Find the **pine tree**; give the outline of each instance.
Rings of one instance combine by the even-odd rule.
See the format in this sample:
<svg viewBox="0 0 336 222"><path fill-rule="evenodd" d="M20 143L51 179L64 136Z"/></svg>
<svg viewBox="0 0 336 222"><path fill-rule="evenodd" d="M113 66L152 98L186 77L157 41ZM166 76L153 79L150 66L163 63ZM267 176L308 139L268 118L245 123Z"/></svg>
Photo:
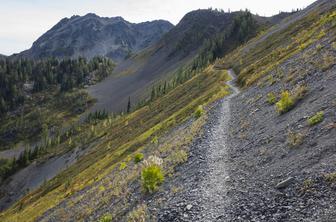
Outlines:
<svg viewBox="0 0 336 222"><path fill-rule="evenodd" d="M127 113L130 113L131 109L131 101L129 96L128 100L127 109Z"/></svg>

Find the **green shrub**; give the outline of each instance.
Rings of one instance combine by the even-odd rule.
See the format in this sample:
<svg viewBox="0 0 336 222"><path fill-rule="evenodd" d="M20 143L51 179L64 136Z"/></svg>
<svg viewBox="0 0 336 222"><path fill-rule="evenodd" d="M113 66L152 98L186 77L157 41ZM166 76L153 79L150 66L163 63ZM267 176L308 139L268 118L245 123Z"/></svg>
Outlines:
<svg viewBox="0 0 336 222"><path fill-rule="evenodd" d="M308 122L310 126L316 125L317 124L323 121L324 117L324 112L323 111L316 113L316 114L308 119Z"/></svg>
<svg viewBox="0 0 336 222"><path fill-rule="evenodd" d="M194 113L195 118L197 118L197 119L201 117L204 113L204 111L203 106L199 105L201 106L198 106Z"/></svg>
<svg viewBox="0 0 336 222"><path fill-rule="evenodd" d="M157 190L164 180L164 176L161 167L153 164L154 165L147 166L143 168L141 175L142 185L145 191L151 193Z"/></svg>
<svg viewBox="0 0 336 222"><path fill-rule="evenodd" d="M271 92L267 94L267 102L271 105L275 104L276 102L276 97L274 93L272 92Z"/></svg>
<svg viewBox="0 0 336 222"><path fill-rule="evenodd" d="M145 156L141 153L137 153L134 157L134 161L136 164L142 161L144 157Z"/></svg>
<svg viewBox="0 0 336 222"><path fill-rule="evenodd" d="M103 215L99 220L99 222L112 222L112 215L108 213L108 214Z"/></svg>
<svg viewBox="0 0 336 222"><path fill-rule="evenodd" d="M282 114L287 112L291 109L292 109L295 103L293 98L290 94L289 91L283 91L281 95L281 99L276 103L276 108L278 112L278 113Z"/></svg>
<svg viewBox="0 0 336 222"><path fill-rule="evenodd" d="M119 168L120 171L125 169L127 166L128 165L124 162L121 162Z"/></svg>
<svg viewBox="0 0 336 222"><path fill-rule="evenodd" d="M151 139L151 143L157 145L158 143L158 138L159 137L155 136Z"/></svg>

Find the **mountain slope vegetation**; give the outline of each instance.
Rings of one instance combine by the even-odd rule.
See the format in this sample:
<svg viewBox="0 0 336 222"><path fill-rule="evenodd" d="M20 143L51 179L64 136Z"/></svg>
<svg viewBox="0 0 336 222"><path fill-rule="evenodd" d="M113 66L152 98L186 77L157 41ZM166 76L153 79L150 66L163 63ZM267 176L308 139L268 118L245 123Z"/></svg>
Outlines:
<svg viewBox="0 0 336 222"><path fill-rule="evenodd" d="M198 106L209 104L228 93L225 85L226 73L221 71L214 71L210 69L195 76L169 93L157 99L140 109L126 116L109 117L94 124L84 125L77 129L77 133L67 140L57 146L68 146L70 138L72 147L92 147L88 154L79 159L75 164L21 200L16 204L4 212L1 216L1 221L11 221L16 220L33 221L39 218L43 220L50 216L62 219L64 215L57 206L68 203L62 201L72 201L77 199L78 203L73 205L72 214L65 214L68 219L72 218L78 220L86 218L96 218L102 216L104 208L100 208L102 212L96 212L96 207L110 201L114 202L115 198L122 200L121 205L116 205L114 217L121 217L128 211L124 204L128 193L137 192L141 196L141 189L137 185L134 191L123 190L133 183L137 184L140 176L137 167L132 164L132 158L135 153L142 152L146 154L145 158L153 154L163 159L165 174L172 173L174 166L184 159L185 151L181 153L179 148L190 142L192 137L186 135L176 141L174 148L162 142L160 137L169 138L164 136L166 132L180 124L187 123L187 128L194 127L197 133L199 129L201 118L196 121L195 125L190 125L189 121L194 119L193 114ZM80 206L86 202L86 198L94 198L101 202L97 206L93 201L91 206L87 205L85 212ZM129 204L136 204L138 199L129 199ZM120 163L126 163L125 167L120 168ZM153 146L156 147L157 152L153 152ZM114 180L109 182L110 174ZM105 197L101 199L102 191ZM99 196L91 197L95 193ZM159 140L160 144L154 142ZM180 161L176 157L182 158ZM84 196L82 192L87 192ZM97 188L100 192L96 192Z"/></svg>

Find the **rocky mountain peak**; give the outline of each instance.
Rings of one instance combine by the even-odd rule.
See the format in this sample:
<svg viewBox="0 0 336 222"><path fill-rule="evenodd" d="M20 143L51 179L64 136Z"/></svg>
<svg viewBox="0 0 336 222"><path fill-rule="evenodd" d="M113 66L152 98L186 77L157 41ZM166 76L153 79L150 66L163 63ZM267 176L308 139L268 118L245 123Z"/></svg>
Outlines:
<svg viewBox="0 0 336 222"><path fill-rule="evenodd" d="M31 58L40 58L47 57L68 58L82 57L91 58L95 56L106 56L111 58L116 61L122 61L128 55L139 51L157 42L164 34L170 30L173 26L170 22L162 20L140 23L139 24L131 23L119 16L110 18L106 17L101 17L93 13L89 13L83 16L76 15L69 18L64 18L47 32L34 42L31 48L21 53L20 56Z"/></svg>

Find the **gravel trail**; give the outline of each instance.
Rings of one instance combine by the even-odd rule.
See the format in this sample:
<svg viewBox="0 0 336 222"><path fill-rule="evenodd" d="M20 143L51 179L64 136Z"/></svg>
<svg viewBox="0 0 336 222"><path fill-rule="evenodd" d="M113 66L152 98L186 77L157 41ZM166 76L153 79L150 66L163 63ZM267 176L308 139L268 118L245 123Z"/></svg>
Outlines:
<svg viewBox="0 0 336 222"><path fill-rule="evenodd" d="M227 152L227 143L228 127L230 119L230 100L239 93L239 89L234 85L235 75L233 71L229 70L228 72L232 79L227 84L232 88L232 94L225 98L220 106L218 125L217 123L212 130L208 143L208 148L206 154L206 158L208 171L204 179L201 184L201 210L200 214L202 215L204 221L209 221L221 218L221 213L223 213L225 204L228 200L226 196L227 191L226 184L229 179L227 168L228 157Z"/></svg>
<svg viewBox="0 0 336 222"><path fill-rule="evenodd" d="M229 125L231 113L230 107L232 98L239 94L239 90L234 84L236 77L233 70L227 70L232 79L227 84L231 89L231 94L218 102L215 106L215 108L210 110L208 123L204 126L204 134L198 139L193 144L188 162L177 170L184 173L180 177L176 178L174 184L182 186L184 190L176 195L168 195L166 202L158 214L158 221L221 221L225 220L224 210L229 204L227 194L231 189L226 187L230 181L227 165L230 161L227 154L227 144Z"/></svg>

